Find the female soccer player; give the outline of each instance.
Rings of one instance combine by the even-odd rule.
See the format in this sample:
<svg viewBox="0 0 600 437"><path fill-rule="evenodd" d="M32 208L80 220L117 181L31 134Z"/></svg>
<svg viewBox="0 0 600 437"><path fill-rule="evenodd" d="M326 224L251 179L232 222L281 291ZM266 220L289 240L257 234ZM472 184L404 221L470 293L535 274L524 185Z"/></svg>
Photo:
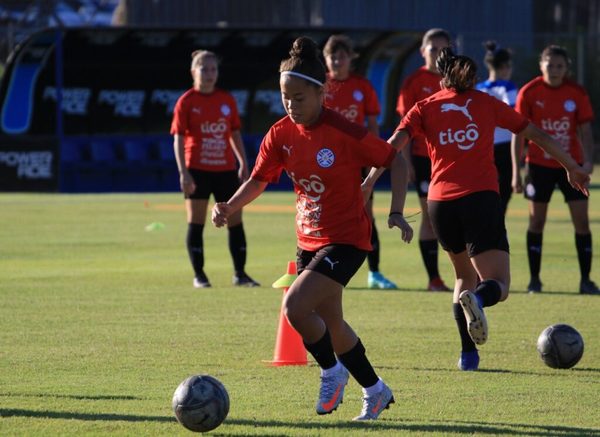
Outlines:
<svg viewBox="0 0 600 437"><path fill-rule="evenodd" d="M485 42L486 52L484 61L489 73L488 79L477 84L475 88L497 98L512 107L516 106L517 86L510 80L512 73L512 54L510 50L498 46L494 40ZM494 157L499 179L499 192L501 200L504 215L512 193L512 184L511 140L512 135L510 131L500 128L496 128L494 134Z"/></svg>
<svg viewBox="0 0 600 437"><path fill-rule="evenodd" d="M190 259L195 275L193 282L195 288L211 287L210 282L204 271L204 259L203 232L209 196L213 194L217 202L228 199L248 176L248 167L240 130L241 126L235 100L230 94L215 87L218 76L218 59L214 52L200 50L192 53L191 74L193 78L193 87L182 95L176 104L170 133L174 136L174 151L180 175L180 184L185 197L188 226L186 243ZM246 242L242 219L242 211L238 210L228 221L229 247L235 270L233 284L239 286L258 286L259 284L247 275L244 269L246 261ZM236 158L240 168L236 170Z"/></svg>
<svg viewBox="0 0 600 437"><path fill-rule="evenodd" d="M342 401L349 372L363 388L363 410L354 420L374 420L394 401L391 389L378 377L366 356L364 345L343 317L342 290L362 264L370 249L370 221L366 212L361 187L361 168L392 165L392 203L388 225L400 227L403 241L410 242L413 231L402 217L407 181L404 159L389 144L372 134L364 127L350 122L339 113L324 107L326 73L314 41L302 36L294 42L289 57L280 64L280 86L283 105L288 115L273 125L263 141L251 176L226 203L216 203L211 217L215 226L223 226L232 214L261 194L269 182L276 182L284 169L292 180L297 197L296 231L298 242L297 261L298 277L288 291L283 306L288 321L300 333L307 348L321 368L321 385L316 410L318 415L331 413Z"/></svg>
<svg viewBox="0 0 600 437"><path fill-rule="evenodd" d="M484 344L489 334L484 309L508 298L510 281L509 248L499 194L497 174L493 158L494 128L499 126L531 138L567 169L569 182L586 195L589 176L561 147L559 143L500 100L474 89L477 69L473 60L465 56L455 56L450 48L443 48L437 62L437 67L442 75L442 90L415 105L402 120L389 142L403 149L411 137L421 135L425 137L432 164L432 178L427 201L433 227L442 247L446 250L453 265L456 277L454 288L453 310L461 340L462 349L458 367L463 370L476 370L480 362L476 344ZM372 186L371 176L376 177L381 170L372 170L363 185Z"/></svg>
<svg viewBox="0 0 600 437"><path fill-rule="evenodd" d="M325 99L325 106L335 110L343 115L352 122L364 125L366 119L368 130L379 137L379 127L377 121L377 117L380 112L380 107L375 90L367 79L350 72L352 60L358 56L354 51L352 39L344 35L332 35L326 43L323 52L324 57L328 71ZM367 258L369 268L368 281L368 287L374 289L394 289L398 286L388 279L379 271L380 247L377 230L373 213L373 197L367 201L366 209L372 224L371 243L373 250L368 253Z"/></svg>
<svg viewBox="0 0 600 437"><path fill-rule="evenodd" d="M427 195L431 179L431 162L428 155L424 138L416 135L404 152L409 168L409 180L414 183L420 203L422 214L421 224L419 232L419 246L421 254L429 279L427 289L431 291L450 291L441 278L438 269L438 241L432 228L427 207ZM441 49L450 45L450 35L446 30L434 28L427 31L423 37L420 52L425 62L423 66L406 78L399 93L396 109L400 117L404 117L415 103L430 96L440 90L440 82L442 78L436 67L436 61Z"/></svg>
<svg viewBox="0 0 600 437"><path fill-rule="evenodd" d="M518 94L516 109L559 142L564 150L590 174L593 169L593 143L591 124L593 112L588 95L583 88L568 78L570 59L565 49L551 44L542 51L540 59L540 69L542 74L525 85ZM556 185L560 188L568 205L575 230L575 242L578 256L581 278L579 290L581 294L600 294L600 290L590 278L592 255L592 239L589 223L587 197L570 186L559 166L539 145L536 141L529 141L526 159L528 167L525 189L525 196L529 201L529 225L527 233L527 249L530 273L529 292L541 292L542 286L539 274L541 261L543 232L546 220L548 204ZM519 135L513 138L513 185L516 192L523 191L519 163L524 143L523 137Z"/></svg>

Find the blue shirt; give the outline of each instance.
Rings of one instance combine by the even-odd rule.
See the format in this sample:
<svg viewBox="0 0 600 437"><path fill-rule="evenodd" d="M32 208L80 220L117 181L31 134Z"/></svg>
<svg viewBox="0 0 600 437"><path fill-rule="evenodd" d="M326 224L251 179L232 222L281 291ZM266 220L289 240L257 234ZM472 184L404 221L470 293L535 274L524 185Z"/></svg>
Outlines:
<svg viewBox="0 0 600 437"><path fill-rule="evenodd" d="M493 81L487 80L477 84L475 87L478 90L493 96L514 108L516 103L517 91L518 91L516 86L512 81L502 80ZM494 145L511 141L511 132L505 129L500 128L496 128L494 134Z"/></svg>

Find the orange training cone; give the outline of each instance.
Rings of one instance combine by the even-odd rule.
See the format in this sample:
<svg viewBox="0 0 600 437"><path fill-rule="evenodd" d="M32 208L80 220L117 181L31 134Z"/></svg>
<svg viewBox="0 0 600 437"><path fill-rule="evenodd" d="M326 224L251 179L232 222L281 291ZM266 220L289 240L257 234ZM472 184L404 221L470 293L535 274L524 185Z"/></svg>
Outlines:
<svg viewBox="0 0 600 437"><path fill-rule="evenodd" d="M268 362L274 366L297 365L307 365L307 353L301 337L295 329L290 325L283 312L282 306L280 313L279 323L273 360ZM287 273L271 285L275 288L283 288L283 297L297 276L296 269L296 265L294 261L289 261L287 268Z"/></svg>

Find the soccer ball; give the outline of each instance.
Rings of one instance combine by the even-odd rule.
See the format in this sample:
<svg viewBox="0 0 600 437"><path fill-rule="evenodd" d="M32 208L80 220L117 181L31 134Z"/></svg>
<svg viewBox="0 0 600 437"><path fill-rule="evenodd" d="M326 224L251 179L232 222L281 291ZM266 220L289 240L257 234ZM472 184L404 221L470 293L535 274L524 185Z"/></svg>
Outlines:
<svg viewBox="0 0 600 437"><path fill-rule="evenodd" d="M208 375L196 375L187 378L178 386L174 393L172 403L172 408L179 423L189 430L197 432L204 432L212 430L219 426L225 419L229 411L229 397L227 391L222 383L215 378Z"/></svg>
<svg viewBox="0 0 600 437"><path fill-rule="evenodd" d="M578 331L569 325L563 324L555 324L544 329L538 338L537 343L537 349L541 358L545 364L552 368L560 368L565 369L570 368L577 364L583 355L584 347L584 342L582 337Z"/></svg>

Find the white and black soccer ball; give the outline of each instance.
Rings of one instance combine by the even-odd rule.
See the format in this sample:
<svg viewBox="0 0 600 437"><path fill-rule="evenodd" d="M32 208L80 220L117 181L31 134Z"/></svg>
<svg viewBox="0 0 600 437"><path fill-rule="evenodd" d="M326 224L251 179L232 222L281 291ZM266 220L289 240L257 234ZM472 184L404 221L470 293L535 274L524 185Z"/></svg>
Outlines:
<svg viewBox="0 0 600 437"><path fill-rule="evenodd" d="M187 378L178 386L174 393L172 403L172 408L179 423L189 430L197 432L204 432L212 430L216 428L224 421L228 414L230 403L228 393L224 386L220 381L213 377L208 375L196 375Z"/></svg>
<svg viewBox="0 0 600 437"><path fill-rule="evenodd" d="M582 356L584 351L584 342L582 337L576 329L566 324L554 324L544 329L538 338L537 343L537 349L541 358L545 364L552 368L568 369L572 367L578 363Z"/></svg>

